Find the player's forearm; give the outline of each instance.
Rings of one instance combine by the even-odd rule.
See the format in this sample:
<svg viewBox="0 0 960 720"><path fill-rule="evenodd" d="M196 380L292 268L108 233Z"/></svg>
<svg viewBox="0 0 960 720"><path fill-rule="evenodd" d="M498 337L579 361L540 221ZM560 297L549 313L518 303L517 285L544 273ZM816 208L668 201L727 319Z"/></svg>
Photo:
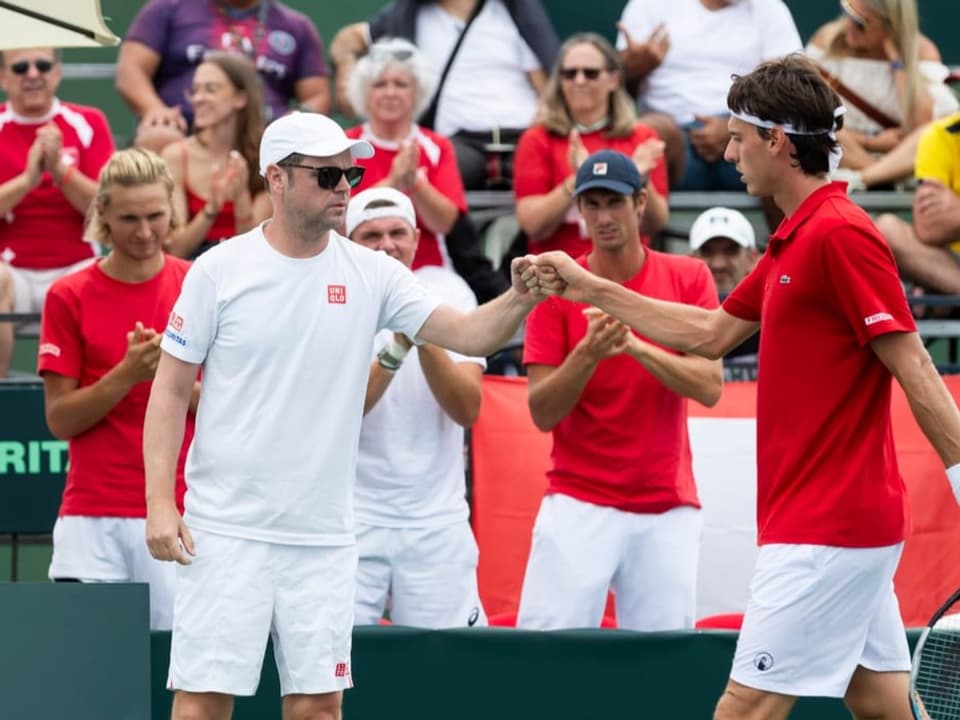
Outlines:
<svg viewBox="0 0 960 720"><path fill-rule="evenodd" d="M538 379L529 385L528 402L532 418L537 428L543 431L549 431L572 411L578 402L587 383L598 365L598 359L592 357L582 350L575 348L564 360L562 364L544 377Z"/></svg>
<svg viewBox="0 0 960 720"><path fill-rule="evenodd" d="M712 312L700 307L650 298L639 295L616 283L593 276L585 289L588 303L598 307L657 343L680 351L713 359L721 357L728 348L712 330L711 319Z"/></svg>
<svg viewBox="0 0 960 720"><path fill-rule="evenodd" d="M391 383L394 374L381 366L376 359L371 363L364 401L363 412L364 416L371 410L382 397Z"/></svg>
<svg viewBox="0 0 960 720"><path fill-rule="evenodd" d="M676 355L651 344L640 341L627 352L669 389L680 396L693 399L708 407L712 407L719 400L723 386L722 361L687 355Z"/></svg>
<svg viewBox="0 0 960 720"><path fill-rule="evenodd" d="M898 380L903 387L913 414L918 424L946 467L960 463L960 413L954 400L928 354L924 353L918 359L915 367L910 367L898 375Z"/></svg>
<svg viewBox="0 0 960 720"><path fill-rule="evenodd" d="M454 362L444 349L431 345L422 345L417 350L420 365L432 394L445 413L462 427L467 428L475 423L480 411L482 392L482 367L472 362Z"/></svg>
<svg viewBox="0 0 960 720"><path fill-rule="evenodd" d="M532 308L531 304L522 299L519 293L512 287L498 297L482 305L463 317L456 329L456 337L449 343L438 343L464 355L476 357L486 357L500 350L512 338L523 321Z"/></svg>
<svg viewBox="0 0 960 720"><path fill-rule="evenodd" d="M193 387L184 395L174 393L162 387L158 388L155 381L148 404L144 423L143 446L146 481L146 498L149 511L151 505L161 505L175 502L175 489L176 467L183 439L186 413L193 393Z"/></svg>
<svg viewBox="0 0 960 720"><path fill-rule="evenodd" d="M53 399L48 399L45 413L48 426L53 435L62 440L68 440L90 429L103 420L106 416L126 395L133 385L117 365L93 384L60 395Z"/></svg>

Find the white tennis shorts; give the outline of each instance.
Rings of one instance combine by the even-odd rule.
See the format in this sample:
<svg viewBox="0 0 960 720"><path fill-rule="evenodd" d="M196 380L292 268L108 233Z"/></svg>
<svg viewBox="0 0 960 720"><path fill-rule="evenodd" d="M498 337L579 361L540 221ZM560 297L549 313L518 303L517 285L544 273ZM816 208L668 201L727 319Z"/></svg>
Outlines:
<svg viewBox="0 0 960 720"><path fill-rule="evenodd" d="M355 625L376 624L382 616L386 607L390 608L391 621L396 624L437 629L487 625L487 620L479 596L477 581L478 549L472 530L466 521L434 528L389 528L357 524L357 544L359 555Z"/></svg>
<svg viewBox="0 0 960 720"><path fill-rule="evenodd" d="M178 567L168 689L248 696L257 691L268 637L272 637L282 695L329 693L353 687L350 660L357 561L356 547L294 546L242 539L193 530L196 552L191 565Z"/></svg>
<svg viewBox="0 0 960 720"><path fill-rule="evenodd" d="M756 689L794 696L843 697L858 664L875 671L909 671L911 664L905 632L892 580L902 551L902 544L875 548L843 548L813 545L776 544L761 546L750 588L750 598L736 649L731 678L737 682Z"/></svg>
<svg viewBox="0 0 960 720"><path fill-rule="evenodd" d="M580 501L562 494L552 494L543 499L535 524L531 548L522 588L517 624L518 628L543 630L600 626L609 589L614 592L618 627L637 630L663 630L692 628L695 616L697 567L702 529L701 513L696 508L685 506L657 514L632 513Z"/></svg>
<svg viewBox="0 0 960 720"><path fill-rule="evenodd" d="M59 278L84 268L97 260L94 256L65 267L34 270L8 265L13 282L14 292L14 313L41 313L45 296L50 286Z"/></svg>
<svg viewBox="0 0 960 720"><path fill-rule="evenodd" d="M145 519L139 518L65 516L57 519L53 531L53 552L48 574L49 579L73 579L85 582L126 582L145 583L149 584L150 626L151 630L170 630L172 623L176 570L172 563L159 561L151 557L146 544Z"/></svg>

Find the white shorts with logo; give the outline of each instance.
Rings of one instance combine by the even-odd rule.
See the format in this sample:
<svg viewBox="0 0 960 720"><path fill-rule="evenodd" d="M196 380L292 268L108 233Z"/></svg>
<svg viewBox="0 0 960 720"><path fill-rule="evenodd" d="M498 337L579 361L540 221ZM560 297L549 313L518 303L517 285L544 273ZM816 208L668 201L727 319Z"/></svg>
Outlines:
<svg viewBox="0 0 960 720"><path fill-rule="evenodd" d="M357 562L356 546L294 546L238 538L192 530L196 552L190 565L178 567L168 689L247 696L256 694L268 637L272 637L282 695L329 693L353 687L350 661Z"/></svg>
<svg viewBox="0 0 960 720"><path fill-rule="evenodd" d="M146 543L145 519L139 518L65 516L57 519L53 531L53 553L47 577L53 580L70 579L85 582L140 582L149 584L150 616L150 629L155 630L170 630L172 623L176 572L173 563L159 561L150 556Z"/></svg>
<svg viewBox="0 0 960 720"><path fill-rule="evenodd" d="M873 548L843 548L815 545L770 544L760 548L730 678L750 688L794 696L843 697L858 665L874 671L909 671L911 664L905 632L892 580L902 551L902 544Z"/></svg>
<svg viewBox="0 0 960 720"><path fill-rule="evenodd" d="M357 523L357 543L359 558L355 620L356 625L376 624L389 606L391 621L396 624L439 629L487 625L487 620L479 596L477 581L478 547L469 523L465 521L433 528L390 528Z"/></svg>
<svg viewBox="0 0 960 720"><path fill-rule="evenodd" d="M519 628L541 630L600 626L609 589L614 592L618 627L637 630L669 630L693 627L696 605L696 579L703 520L699 510L688 505L657 514L633 513L580 501L560 493L544 497L535 523L531 548L522 589L517 624Z"/></svg>

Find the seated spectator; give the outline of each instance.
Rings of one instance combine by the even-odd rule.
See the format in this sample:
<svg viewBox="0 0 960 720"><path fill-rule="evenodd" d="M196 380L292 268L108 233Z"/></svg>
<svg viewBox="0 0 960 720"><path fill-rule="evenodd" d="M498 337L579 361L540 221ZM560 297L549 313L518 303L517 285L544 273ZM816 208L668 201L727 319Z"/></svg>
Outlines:
<svg viewBox="0 0 960 720"><path fill-rule="evenodd" d="M179 257L194 258L220 241L245 232L270 215L272 208L258 171L260 138L263 128L259 81L252 63L244 57L233 53L210 52L196 69L192 85L187 92L194 115L193 134L166 146L162 154L175 179L174 209L185 224L169 235L168 251Z"/></svg>
<svg viewBox="0 0 960 720"><path fill-rule="evenodd" d="M90 226L93 237L111 247L111 253L96 263L54 282L45 301L39 349L39 373L43 376L46 418L52 435L69 442L69 465L63 497L53 532L53 553L48 575L55 581L108 582L144 582L150 585L150 629L169 630L172 624L175 565L152 559L145 543L145 478L142 428L153 377L160 357L160 339L190 264L164 254L162 245L175 222L171 199L174 182L161 158L145 150L130 149L115 154L103 169L96 195L96 211ZM193 412L189 414L177 470L177 496L181 509L184 491L183 465L193 429Z"/></svg>
<svg viewBox="0 0 960 720"><path fill-rule="evenodd" d="M312 21L277 0L149 0L134 18L118 54L116 89L140 121L135 143L157 150L186 133L193 119L191 108L183 106L184 95L191 85L195 69L209 50L223 50L243 54L255 64L263 83L266 119L270 120L286 113L293 102L305 110L327 113L330 107L329 72L325 61L322 42Z"/></svg>
<svg viewBox="0 0 960 720"><path fill-rule="evenodd" d="M451 230L459 214L467 211L466 198L453 147L448 139L416 124L416 119L430 100L435 84L435 75L415 46L400 38L377 41L357 64L351 75L348 95L352 106L367 122L347 130L348 137L364 139L376 148L374 157L357 162L367 169L358 190L385 185L409 195L416 212L421 235L412 267L448 264L443 236Z"/></svg>
<svg viewBox="0 0 960 720"><path fill-rule="evenodd" d="M533 120L548 68L552 67L558 43L552 24L539 0L433 0L395 0L379 11L368 23L349 24L338 32L331 45L331 55L336 68L338 97L342 111L350 110L346 89L353 66L373 41L386 37L402 37L417 45L441 81L431 104L419 122L452 140L465 186L470 190L486 189L488 176L500 182L511 174L502 168L488 175L488 161L495 166L501 148L512 145Z"/></svg>
<svg viewBox="0 0 960 720"><path fill-rule="evenodd" d="M96 177L115 148L106 116L96 108L61 102L55 94L62 77L60 52L50 47L0 51L0 83L7 100L0 108L0 284L0 313L39 313L51 282L92 262L98 250L84 239L84 218L96 191ZM14 327L9 323L0 323L0 378L8 374L13 345Z"/></svg>
<svg viewBox="0 0 960 720"><path fill-rule="evenodd" d="M358 567L355 625L376 624L389 606L392 623L433 628L463 627L487 624L477 585L478 547L470 526L464 475L464 430L476 421L480 408L484 358L463 356L428 343L414 346L407 336L384 329L375 338L359 441L355 502ZM382 187L365 190L350 199L345 222L349 238L362 246L388 254L411 268L418 240L413 204L408 197L393 188ZM426 266L414 271L419 280L441 299L466 313L477 306L469 287L456 274L443 268Z"/></svg>
<svg viewBox="0 0 960 720"><path fill-rule="evenodd" d="M867 174L866 178L840 173L836 177L852 179L853 188L874 185L908 177L912 172L911 160L916 148L917 135L910 134L935 118L958 110L957 100L945 82L948 71L934 42L919 33L916 0L841 0L842 17L817 29L807 46L806 53L821 65L821 72L842 98L847 108L843 129L837 134L844 152L841 167ZM905 151L894 156L896 161L872 173L868 172L878 159L904 145Z"/></svg>
<svg viewBox="0 0 960 720"><path fill-rule="evenodd" d="M733 74L746 74L763 61L801 50L801 41L790 12L782 0L628 0L621 17L617 47L621 50L629 87L639 87L638 99L645 113L640 120L653 126L664 140L672 189L707 191L715 190L738 191L745 190L735 167L722 159L728 139L726 98Z"/></svg>
<svg viewBox="0 0 960 720"><path fill-rule="evenodd" d="M523 134L518 145L515 182L518 222L529 240L529 251L537 253L560 249L577 258L592 248L573 193L574 180L583 161L590 154L606 148L616 150L631 157L642 177L648 180L641 229L646 242L666 224L669 212L666 197L668 190L667 172L663 157L664 144L654 129L637 120L632 101L623 88L623 73L617 53L605 39L595 33L578 33L564 42L547 83L537 123Z"/></svg>
<svg viewBox="0 0 960 720"><path fill-rule="evenodd" d="M714 207L705 211L698 216L691 227L689 238L692 254L705 262L710 270L719 293L724 296L730 293L756 265L758 258L754 228L746 217L739 211L723 207ZM760 333L756 333L724 356L724 381L741 380L756 380Z"/></svg>
<svg viewBox="0 0 960 720"><path fill-rule="evenodd" d="M947 118L934 121L921 136L916 159L916 177L920 184L914 196L912 224L892 214L881 215L875 222L890 245L902 276L928 292L955 295L960 294L960 261L957 254L960 250L960 112Z"/></svg>
<svg viewBox="0 0 960 720"><path fill-rule="evenodd" d="M372 158L356 161L367 170L358 190L385 184L409 195L416 210L422 234L412 266L416 268L428 265L450 266L466 280L480 300L484 301L496 296L506 288L506 280L495 272L482 253L478 236L468 215L465 193L453 146L446 137L416 124L416 119L429 100L435 85L435 77L425 58L412 43L399 37L376 42L352 70L348 91L352 105L367 121L346 131L350 138L362 138L374 146L376 153Z"/></svg>

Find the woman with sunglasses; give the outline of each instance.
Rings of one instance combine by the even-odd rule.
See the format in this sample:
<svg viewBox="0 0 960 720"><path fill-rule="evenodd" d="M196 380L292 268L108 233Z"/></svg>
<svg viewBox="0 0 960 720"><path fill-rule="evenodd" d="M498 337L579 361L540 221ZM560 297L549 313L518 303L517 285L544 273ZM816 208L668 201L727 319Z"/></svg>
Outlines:
<svg viewBox="0 0 960 720"><path fill-rule="evenodd" d="M589 251L592 243L585 233L573 197L573 184L578 169L587 156L602 149L612 149L632 157L641 174L647 181L647 201L641 225L644 236L648 238L660 230L668 220L668 180L663 154L664 144L654 129L638 121L633 104L623 87L623 73L617 53L606 39L594 33L577 33L563 43L545 89L538 121L521 136L515 158L514 190L517 200L517 219L529 242L529 251L535 253L562 249L575 258Z"/></svg>
<svg viewBox="0 0 960 720"><path fill-rule="evenodd" d="M186 94L194 112L193 134L164 148L162 155L170 167L175 180L174 205L177 215L186 219L184 226L170 235L168 251L179 257L193 258L223 240L246 231L270 215L271 207L257 170L259 139L264 127L260 83L253 63L239 54L218 51L209 53L195 71L193 82Z"/></svg>
<svg viewBox="0 0 960 720"><path fill-rule="evenodd" d="M427 265L446 265L450 263L444 241L461 214L467 210L464 188L451 142L446 138L418 125L415 120L429 103L437 80L417 47L408 41L396 38L383 40L373 44L366 55L359 61L349 79L348 92L351 104L366 121L346 131L349 138L367 140L375 149L375 156L357 162L367 169L359 190L383 185L395 188L409 196L414 205L421 234L412 269Z"/></svg>
<svg viewBox="0 0 960 720"><path fill-rule="evenodd" d="M944 82L948 74L935 43L919 33L916 0L840 0L841 18L823 26L813 35L806 48L807 54L821 66L824 76L842 98L847 110L839 137L844 153L839 177L850 179L855 187L899 180L911 174L918 129L932 120L958 110L957 100Z"/></svg>

